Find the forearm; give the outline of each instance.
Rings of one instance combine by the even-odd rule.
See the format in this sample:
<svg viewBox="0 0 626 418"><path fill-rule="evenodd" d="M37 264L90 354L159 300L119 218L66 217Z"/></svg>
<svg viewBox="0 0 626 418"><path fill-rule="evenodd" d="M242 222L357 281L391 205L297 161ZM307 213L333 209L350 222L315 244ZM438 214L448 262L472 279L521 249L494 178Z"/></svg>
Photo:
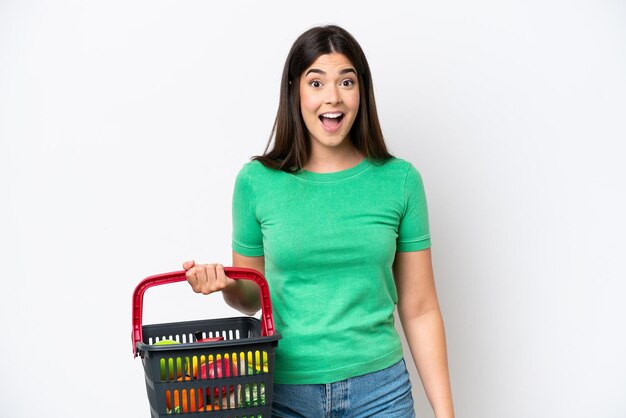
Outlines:
<svg viewBox="0 0 626 418"><path fill-rule="evenodd" d="M246 280L236 280L234 283L222 292L224 299L228 305L248 315L254 315L261 308L259 287L254 283ZM264 257L251 257L243 256L233 251L232 254L232 265L235 267L241 267L253 269L264 275L265 269Z"/></svg>
<svg viewBox="0 0 626 418"><path fill-rule="evenodd" d="M454 418L454 413L448 367L445 333L443 321L439 308L434 308L412 318L400 312L400 317L407 341L427 397L433 409L436 418Z"/></svg>
<svg viewBox="0 0 626 418"><path fill-rule="evenodd" d="M237 280L230 286L222 291L223 297L226 303L230 306L247 315L254 315L260 308L260 303L259 290L256 284L245 280Z"/></svg>

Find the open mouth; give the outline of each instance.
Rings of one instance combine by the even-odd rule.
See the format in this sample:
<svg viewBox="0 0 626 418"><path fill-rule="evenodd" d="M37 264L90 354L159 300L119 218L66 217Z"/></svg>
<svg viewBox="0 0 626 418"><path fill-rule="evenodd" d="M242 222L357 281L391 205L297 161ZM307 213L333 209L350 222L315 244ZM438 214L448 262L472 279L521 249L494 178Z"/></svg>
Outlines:
<svg viewBox="0 0 626 418"><path fill-rule="evenodd" d="M340 112L336 112L330 113L320 114L319 118L323 126L328 130L333 131L337 129L341 123L344 116L344 114Z"/></svg>

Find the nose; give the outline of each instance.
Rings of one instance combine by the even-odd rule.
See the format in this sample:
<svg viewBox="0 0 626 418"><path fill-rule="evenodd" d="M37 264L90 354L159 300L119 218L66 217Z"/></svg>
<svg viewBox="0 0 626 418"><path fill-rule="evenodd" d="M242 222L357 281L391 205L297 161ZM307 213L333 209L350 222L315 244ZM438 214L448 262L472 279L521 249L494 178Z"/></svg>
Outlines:
<svg viewBox="0 0 626 418"><path fill-rule="evenodd" d="M328 104L334 104L339 103L342 101L340 93L338 86L332 84L330 85L329 85L327 89L326 88L327 92L325 103Z"/></svg>

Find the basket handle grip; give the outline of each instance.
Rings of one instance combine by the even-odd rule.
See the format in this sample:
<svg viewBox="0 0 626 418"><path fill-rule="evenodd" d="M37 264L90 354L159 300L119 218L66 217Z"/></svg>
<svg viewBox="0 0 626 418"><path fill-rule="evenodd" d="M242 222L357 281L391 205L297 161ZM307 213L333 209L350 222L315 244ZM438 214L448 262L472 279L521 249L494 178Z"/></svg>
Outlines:
<svg viewBox="0 0 626 418"><path fill-rule="evenodd" d="M143 295L148 288L155 286L184 281L186 281L185 270L151 276L144 279L138 284L133 293L132 320L132 327L133 351L135 358L137 355L137 343L143 341L142 334L142 325ZM262 336L273 336L275 331L274 326L269 288L266 280L261 273L253 269L238 267L225 267L224 272L228 278L238 280L247 280L255 282L259 288L261 301L262 313L261 320Z"/></svg>

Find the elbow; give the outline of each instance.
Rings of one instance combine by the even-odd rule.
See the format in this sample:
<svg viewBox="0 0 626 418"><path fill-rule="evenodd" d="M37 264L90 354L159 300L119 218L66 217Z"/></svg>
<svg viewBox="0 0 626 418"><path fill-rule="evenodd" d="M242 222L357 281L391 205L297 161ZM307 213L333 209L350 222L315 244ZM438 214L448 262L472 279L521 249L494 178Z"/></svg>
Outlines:
<svg viewBox="0 0 626 418"><path fill-rule="evenodd" d="M399 301L398 306L398 313L402 322L410 320L418 319L427 315L434 315L441 316L440 308L436 300L434 301L425 302L417 303L404 303L401 301Z"/></svg>
<svg viewBox="0 0 626 418"><path fill-rule="evenodd" d="M257 303L257 301L244 301L239 298L234 298L224 293L224 300L229 306L246 315L251 316L255 315L260 309L260 303Z"/></svg>

